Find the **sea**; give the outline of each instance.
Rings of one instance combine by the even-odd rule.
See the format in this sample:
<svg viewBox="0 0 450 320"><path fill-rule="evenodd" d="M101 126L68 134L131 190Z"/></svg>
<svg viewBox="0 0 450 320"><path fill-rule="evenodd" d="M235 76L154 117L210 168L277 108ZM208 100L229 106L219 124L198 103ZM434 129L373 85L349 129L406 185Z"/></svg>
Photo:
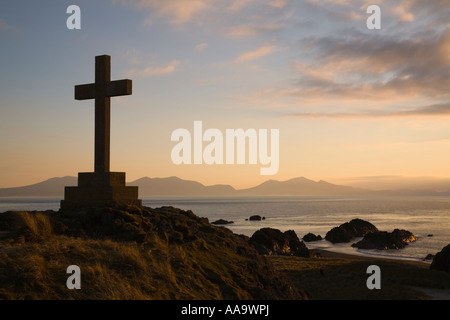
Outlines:
<svg viewBox="0 0 450 320"><path fill-rule="evenodd" d="M307 233L313 233L324 237L329 230L353 219L358 218L371 222L380 230L392 232L395 228L409 230L416 236L417 240L409 244L406 248L394 250L362 250L351 247L352 243L357 242L361 238L355 238L351 243L333 244L325 240L305 243L309 249L322 249L335 252L359 255L370 255L384 258L422 261L426 263L431 263L423 259L429 254L435 254L450 243L450 197L434 197L428 196L418 197L340 196L275 196L271 197L148 197L142 198L144 206L155 208L165 206L171 206L186 210L192 210L197 216L209 218L210 223L219 219L223 219L234 222L225 226L235 233L251 237L255 231L265 227L275 228L283 231L294 230L300 239ZM59 210L60 198L14 197L16 198L0 198L0 212L11 210ZM251 221L247 219L253 215L259 215L265 219L258 221Z"/></svg>

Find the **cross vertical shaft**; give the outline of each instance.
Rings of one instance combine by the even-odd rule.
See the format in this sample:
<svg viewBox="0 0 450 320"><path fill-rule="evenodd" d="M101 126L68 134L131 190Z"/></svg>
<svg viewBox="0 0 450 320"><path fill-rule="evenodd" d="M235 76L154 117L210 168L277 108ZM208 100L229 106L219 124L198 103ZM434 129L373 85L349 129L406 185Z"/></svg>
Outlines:
<svg viewBox="0 0 450 320"><path fill-rule="evenodd" d="M107 55L104 55L95 57L95 83L80 85L75 86L75 99L80 100L95 99L95 154L94 169L95 173L106 173L110 172L110 128L111 124L110 103L111 97L130 95L132 94L132 81L127 79L121 80L111 81L111 57Z"/></svg>
<svg viewBox="0 0 450 320"><path fill-rule="evenodd" d="M97 173L104 173L110 171L110 97L107 96L107 84L110 80L111 61L110 56L104 56L97 56L95 60L95 152L94 171Z"/></svg>

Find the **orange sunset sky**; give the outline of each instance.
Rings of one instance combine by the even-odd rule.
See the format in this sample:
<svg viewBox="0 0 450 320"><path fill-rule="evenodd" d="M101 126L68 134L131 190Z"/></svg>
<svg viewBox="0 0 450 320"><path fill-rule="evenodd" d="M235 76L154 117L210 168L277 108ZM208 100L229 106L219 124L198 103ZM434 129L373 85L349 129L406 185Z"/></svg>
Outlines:
<svg viewBox="0 0 450 320"><path fill-rule="evenodd" d="M94 154L94 101L74 101L74 85L94 82L94 56L105 54L112 56L112 80L128 78L133 80L133 96L111 98L111 171L126 171L128 182L145 176L156 177L176 176L206 184L229 184L238 189L253 186L269 179L284 180L300 176L342 184L354 178L388 176L450 178L450 4L448 0L421 1L417 0L371 1L347 0L167 0L103 0L93 1L0 1L0 143L0 187L23 186L44 180L93 170ZM260 176L260 165L175 165L171 159L171 150L177 144L170 139L176 128L187 128L192 134L194 120L202 120L203 128L232 129L279 129L279 172L272 176ZM381 30L368 30L366 7L375 3L381 7ZM76 3L81 9L81 30L68 30L66 7Z"/></svg>

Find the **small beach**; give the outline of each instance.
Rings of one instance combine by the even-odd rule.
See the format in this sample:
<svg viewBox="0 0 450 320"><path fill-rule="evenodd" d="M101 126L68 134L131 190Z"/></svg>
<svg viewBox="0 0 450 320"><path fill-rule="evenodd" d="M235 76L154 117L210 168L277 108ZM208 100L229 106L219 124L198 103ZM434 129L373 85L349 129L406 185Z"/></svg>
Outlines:
<svg viewBox="0 0 450 320"><path fill-rule="evenodd" d="M312 300L450 300L450 274L429 269L430 264L426 262L401 259L386 258L359 254L355 255L318 249L312 249L313 257L309 258L272 256L269 258L277 270L289 278L295 286L304 290L309 293ZM381 274L381 289L368 289L366 283L368 277L367 268L370 264L380 266Z"/></svg>

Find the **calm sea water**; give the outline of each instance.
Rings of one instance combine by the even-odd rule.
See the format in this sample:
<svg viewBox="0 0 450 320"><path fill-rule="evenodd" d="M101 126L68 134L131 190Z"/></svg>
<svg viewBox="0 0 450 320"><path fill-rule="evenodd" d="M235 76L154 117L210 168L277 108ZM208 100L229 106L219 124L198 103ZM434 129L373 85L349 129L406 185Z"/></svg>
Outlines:
<svg viewBox="0 0 450 320"><path fill-rule="evenodd" d="M225 226L236 233L250 236L257 230L264 227L278 228L282 231L294 230L300 238L309 232L320 234L323 238L330 229L354 218L364 219L374 224L379 230L390 231L396 228L409 230L419 239L415 242L411 243L405 248L398 250L357 250L348 244L332 244L325 240L307 243L308 248L323 248L331 251L356 254L372 254L394 258L413 259L423 259L428 253L435 254L450 242L450 197L293 197L217 197L143 198L143 205L150 207L173 206L179 208L193 211L196 215L208 218L211 222L220 219L231 220L235 223ZM0 212L11 210L58 210L60 199L52 198L0 198ZM245 221L249 216L258 214L267 218L262 221Z"/></svg>

